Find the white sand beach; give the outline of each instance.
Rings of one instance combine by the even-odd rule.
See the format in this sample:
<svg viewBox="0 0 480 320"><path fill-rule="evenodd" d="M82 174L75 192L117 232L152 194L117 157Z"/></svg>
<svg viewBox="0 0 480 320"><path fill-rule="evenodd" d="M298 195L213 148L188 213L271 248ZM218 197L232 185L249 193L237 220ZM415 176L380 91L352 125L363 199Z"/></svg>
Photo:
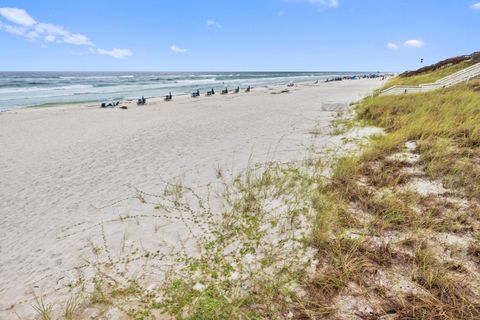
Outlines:
<svg viewBox="0 0 480 320"><path fill-rule="evenodd" d="M137 188L149 193L162 193L165 181L181 180L194 188L203 186L215 180L215 171L218 166L229 172L238 172L250 164L272 160L285 161L302 159L309 144L314 143L317 147L330 148L340 143L340 138L325 134L314 136L308 132L316 127L327 130L336 110L362 98L384 83L379 78L317 84L301 84L284 93L276 94L286 87L254 88L252 92L199 98L175 97L170 103L159 99L150 99L145 107L122 103L129 109L102 109L97 106L67 106L38 109L33 108L0 113L0 319L16 319L15 312L25 320L32 316L32 291L46 295L48 301L61 300L62 288L75 278L85 259L92 255L89 240L99 239L103 225L106 238L113 243L126 235L146 246L180 245L182 229L157 221L163 227L161 234L162 242L149 236L153 221L145 220L135 223L110 223L114 218L135 212L142 212L146 209L135 197Z"/></svg>

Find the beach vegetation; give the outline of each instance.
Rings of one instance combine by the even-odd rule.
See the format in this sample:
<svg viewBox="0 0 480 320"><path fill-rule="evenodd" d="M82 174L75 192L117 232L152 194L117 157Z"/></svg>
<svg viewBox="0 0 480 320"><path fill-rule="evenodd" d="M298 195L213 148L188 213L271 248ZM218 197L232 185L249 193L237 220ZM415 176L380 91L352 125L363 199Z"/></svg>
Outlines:
<svg viewBox="0 0 480 320"><path fill-rule="evenodd" d="M402 85L417 85L429 83L432 83L443 78L475 64L480 62L480 52L476 52L469 55L451 58L444 60L432 65L421 68L415 71L407 71L390 80L381 90L384 90L393 86Z"/></svg>
<svg viewBox="0 0 480 320"><path fill-rule="evenodd" d="M400 75L394 78L387 83L382 89L386 89L393 86L402 85L412 85L412 86L421 84L432 83L443 78L459 71L474 64L474 62L469 60L454 64L448 65L434 71L415 75Z"/></svg>
<svg viewBox="0 0 480 320"><path fill-rule="evenodd" d="M480 274L479 270L480 232L480 79L473 79L468 83L432 92L397 96L371 96L354 105L345 113L340 113L332 126L332 133L344 134L356 126L374 126L383 128L385 132L360 141L358 148L314 153L305 160L282 163L273 161L258 165L251 165L235 177L216 167L218 183L203 196L181 181L165 182L165 192L156 195L137 190L139 203L152 208L153 214L140 213L118 218L118 222L165 217L185 226L185 230L195 241L195 252L183 250L165 252L147 250L140 245L124 248L119 256L114 255L103 232L99 243L91 243L98 250L89 263L95 271L88 297L82 306L97 308L103 316L107 309L114 309L133 319L153 319L160 316L181 319L373 319L392 317L404 319L480 319ZM422 82L440 77L460 66L451 65L412 76ZM39 300L37 314L49 314L51 308ZM72 302L69 314L82 316L77 304ZM161 279L151 278L161 267L163 271ZM141 266L136 272L130 272L134 265Z"/></svg>
<svg viewBox="0 0 480 320"><path fill-rule="evenodd" d="M34 293L33 292L34 298L34 303L32 306L34 309L36 313L38 319L43 320L49 320L53 319L52 316L52 305L48 304L46 304L42 296L39 297L39 296Z"/></svg>

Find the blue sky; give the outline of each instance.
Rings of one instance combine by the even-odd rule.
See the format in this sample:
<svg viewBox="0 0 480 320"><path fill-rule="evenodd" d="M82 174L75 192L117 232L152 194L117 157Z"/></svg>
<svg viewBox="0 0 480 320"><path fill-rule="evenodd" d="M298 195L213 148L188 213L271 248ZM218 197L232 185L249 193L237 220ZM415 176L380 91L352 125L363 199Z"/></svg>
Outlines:
<svg viewBox="0 0 480 320"><path fill-rule="evenodd" d="M56 0L0 0L0 70L7 71L214 71L378 71L397 71L418 68L420 59L424 57L426 65L448 57L480 50L478 31L480 27L480 0L245 0L241 1L193 0L141 0L135 1L101 0L64 1Z"/></svg>

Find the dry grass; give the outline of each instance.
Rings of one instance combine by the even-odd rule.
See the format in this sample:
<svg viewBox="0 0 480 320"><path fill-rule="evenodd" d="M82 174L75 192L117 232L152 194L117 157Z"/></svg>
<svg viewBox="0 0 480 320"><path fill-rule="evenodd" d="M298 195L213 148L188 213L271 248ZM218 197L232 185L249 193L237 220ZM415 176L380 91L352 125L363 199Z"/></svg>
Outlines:
<svg viewBox="0 0 480 320"><path fill-rule="evenodd" d="M363 319L394 315L400 319L480 319L480 298L478 290L480 274L477 269L463 266L473 263L478 265L478 240L471 242L470 238L480 233L477 201L479 197L480 163L478 156L480 149L480 80L452 88L424 94L368 98L357 107L358 120L385 128L387 133L373 138L360 154L340 158L334 163L331 181L317 190L324 199L326 194L336 199L333 206L330 201L319 206L330 213L316 219L312 242L318 249L321 263L313 280L308 284L309 296L302 313L305 317L348 318L347 314L336 314L336 302L351 295L350 288L358 288L356 294L370 302L376 312L367 314L360 310L349 316ZM440 179L451 194L444 195L421 195L404 188L416 174L411 172L420 172L425 180ZM395 278L413 281L419 289L404 293L392 291L390 287L378 283L375 274L379 270ZM450 260L440 252L454 252L445 243L439 242L437 234L459 237L469 246L455 248L460 254L460 260ZM419 162L410 163L392 159L393 154L419 152ZM410 79L423 82L456 70L450 68ZM414 140L419 147L415 150L406 150L403 143ZM452 198L462 198L469 203L468 207L456 205ZM342 212L361 212L365 217L359 220L355 215L342 215ZM346 216L350 223L345 223Z"/></svg>
<svg viewBox="0 0 480 320"><path fill-rule="evenodd" d="M421 94L384 97L376 97L368 99L357 109L359 119L385 128L389 133L386 137L374 142L370 148L373 155L383 154L387 153L404 141L415 140L419 144L422 163L426 166L426 171L432 179L443 177L446 186L453 189L464 188L467 196L480 198L480 184L476 183L480 178L479 156L480 146L480 92L474 89L479 84L480 80L476 80L467 85L460 85L452 88Z"/></svg>

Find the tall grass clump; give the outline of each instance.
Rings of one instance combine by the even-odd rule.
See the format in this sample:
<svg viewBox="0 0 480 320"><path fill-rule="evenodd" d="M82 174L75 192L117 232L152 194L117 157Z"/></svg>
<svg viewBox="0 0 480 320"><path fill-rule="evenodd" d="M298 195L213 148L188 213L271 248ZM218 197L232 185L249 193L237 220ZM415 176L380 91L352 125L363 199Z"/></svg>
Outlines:
<svg viewBox="0 0 480 320"><path fill-rule="evenodd" d="M41 320L51 320L53 319L51 315L52 310L52 306L44 302L43 297L38 297L34 292L34 303L32 306L37 314L37 318Z"/></svg>
<svg viewBox="0 0 480 320"><path fill-rule="evenodd" d="M444 182L451 188L464 187L469 196L480 197L478 183L480 176L478 165L480 150L480 81L477 79L451 88L425 93L394 96L378 96L367 99L357 108L357 115L359 119L367 123L385 128L387 135L375 141L368 147L371 156L388 153L408 140L418 141L422 160L430 177L435 178L444 178Z"/></svg>

